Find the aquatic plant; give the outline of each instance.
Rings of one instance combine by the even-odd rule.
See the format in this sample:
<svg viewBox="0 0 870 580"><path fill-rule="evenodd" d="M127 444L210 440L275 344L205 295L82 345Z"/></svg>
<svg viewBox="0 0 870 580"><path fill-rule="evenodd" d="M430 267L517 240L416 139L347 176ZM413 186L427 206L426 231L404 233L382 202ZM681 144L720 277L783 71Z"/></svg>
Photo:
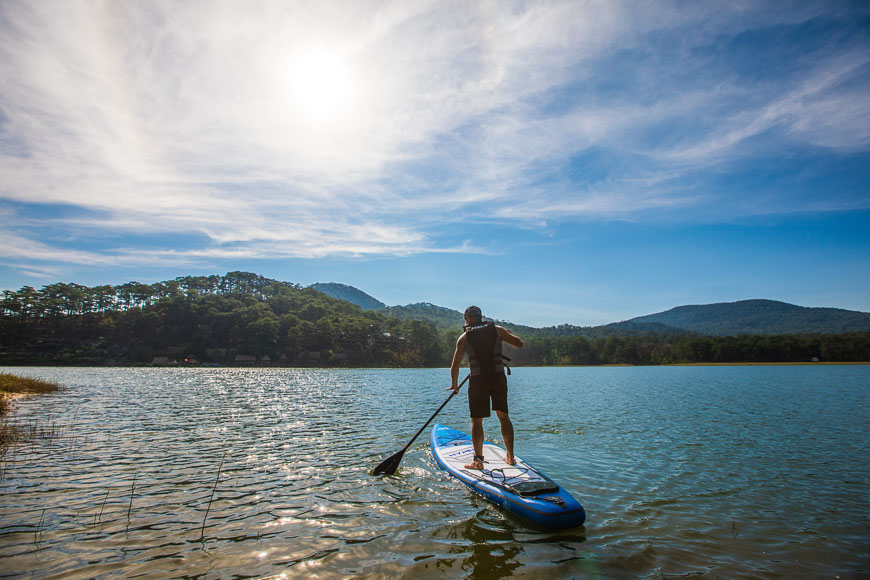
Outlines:
<svg viewBox="0 0 870 580"><path fill-rule="evenodd" d="M30 377L24 377L9 373L4 372L0 374L0 393L11 394L34 394L51 392L59 390L61 387L58 383Z"/></svg>
<svg viewBox="0 0 870 580"><path fill-rule="evenodd" d="M60 390L61 386L57 383L29 377L23 377L8 373L0 373L0 418L8 413L11 407L11 401L19 396L52 392ZM40 429L34 424L28 427L4 420L0 424L0 447L4 447L13 442L31 441L39 437L47 437L51 440L57 436L57 430L55 426L45 429Z"/></svg>

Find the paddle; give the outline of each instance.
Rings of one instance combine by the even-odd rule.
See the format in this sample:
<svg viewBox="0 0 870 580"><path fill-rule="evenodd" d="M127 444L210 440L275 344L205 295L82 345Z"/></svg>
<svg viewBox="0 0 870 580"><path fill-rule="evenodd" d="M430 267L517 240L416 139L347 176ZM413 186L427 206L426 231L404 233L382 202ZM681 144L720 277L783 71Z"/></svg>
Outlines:
<svg viewBox="0 0 870 580"><path fill-rule="evenodd" d="M390 475L394 474L400 463L404 454L411 445L435 417L447 404L451 399L465 383L471 375L467 375L459 385L457 389L452 392L442 404L413 437L404 448L382 462L373 470L372 475L386 474Z"/></svg>

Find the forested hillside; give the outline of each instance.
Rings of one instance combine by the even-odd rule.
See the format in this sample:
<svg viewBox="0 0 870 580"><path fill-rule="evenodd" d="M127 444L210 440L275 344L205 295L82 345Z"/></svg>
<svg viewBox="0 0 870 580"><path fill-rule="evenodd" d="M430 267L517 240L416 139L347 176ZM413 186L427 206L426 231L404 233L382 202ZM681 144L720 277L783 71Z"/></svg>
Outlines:
<svg viewBox="0 0 870 580"><path fill-rule="evenodd" d="M386 305L368 294L352 286L336 283L317 283L309 286L333 298L347 301L359 306L364 310L376 310L385 308Z"/></svg>
<svg viewBox="0 0 870 580"><path fill-rule="evenodd" d="M418 303L404 306L385 307L380 311L386 315L402 319L410 319L426 321L441 329L452 328L461 328L464 323L464 319L463 314L457 311L427 303Z"/></svg>
<svg viewBox="0 0 870 580"><path fill-rule="evenodd" d="M123 285L90 287L62 283L4 292L0 307L0 365L56 364L202 364L248 366L449 366L456 338L462 331L460 313L426 303L397 309L365 310L347 301L335 299L309 287L272 280L247 272L231 272L224 276L184 277L153 284L128 283ZM680 332L661 324L640 322L591 328L566 325L538 329L501 322L527 341L524 350L505 349L516 365L665 364L687 362L759 362L870 361L870 332L835 334L808 333L799 335L722 337Z"/></svg>
<svg viewBox="0 0 870 580"><path fill-rule="evenodd" d="M783 334L860 332L870 330L870 313L831 308L809 308L772 300L745 300L736 302L701 305L680 306L661 313L635 318L623 324L657 323L696 333L721 336L733 336L743 334Z"/></svg>
<svg viewBox="0 0 870 580"><path fill-rule="evenodd" d="M127 364L192 360L221 364L355 365L418 366L443 364L444 344L431 324L387 317L327 296L313 289L244 272L232 272L225 276L189 277L148 285L132 282L119 286L86 287L74 284L53 284L38 290L26 286L18 292L4 292L0 333L0 361L4 364L44 363L101 364L108 362Z"/></svg>

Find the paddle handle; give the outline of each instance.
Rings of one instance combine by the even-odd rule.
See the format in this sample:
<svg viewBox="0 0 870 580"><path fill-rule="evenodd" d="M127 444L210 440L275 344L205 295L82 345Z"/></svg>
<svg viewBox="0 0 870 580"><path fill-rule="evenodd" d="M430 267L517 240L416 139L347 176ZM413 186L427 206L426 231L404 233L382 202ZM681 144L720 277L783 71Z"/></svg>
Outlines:
<svg viewBox="0 0 870 580"><path fill-rule="evenodd" d="M441 405L418 431L403 449L402 452L406 451L425 429L429 424L447 404L458 391L470 378L470 373L462 381L459 385L456 390L452 391L445 401Z"/></svg>

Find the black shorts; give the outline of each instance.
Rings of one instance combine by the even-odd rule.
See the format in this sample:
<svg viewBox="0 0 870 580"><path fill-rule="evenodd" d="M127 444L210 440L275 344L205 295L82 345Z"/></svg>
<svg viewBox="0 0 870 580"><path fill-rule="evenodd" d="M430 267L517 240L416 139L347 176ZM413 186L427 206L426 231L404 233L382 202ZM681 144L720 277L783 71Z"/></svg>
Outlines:
<svg viewBox="0 0 870 580"><path fill-rule="evenodd" d="M492 410L508 413L507 382L504 372L495 374L472 376L470 378L468 391L470 416L478 418L490 417L490 401Z"/></svg>

